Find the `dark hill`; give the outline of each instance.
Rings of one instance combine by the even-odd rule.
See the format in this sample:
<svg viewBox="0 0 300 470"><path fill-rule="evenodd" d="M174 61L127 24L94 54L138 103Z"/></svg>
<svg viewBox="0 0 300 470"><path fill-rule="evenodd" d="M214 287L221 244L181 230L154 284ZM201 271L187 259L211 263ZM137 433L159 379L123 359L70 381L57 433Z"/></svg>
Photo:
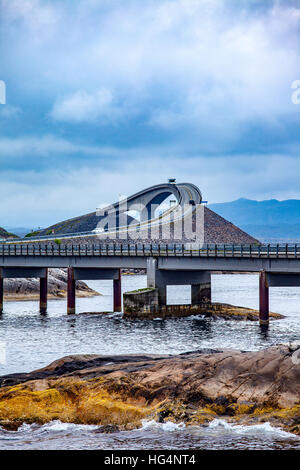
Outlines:
<svg viewBox="0 0 300 470"><path fill-rule="evenodd" d="M230 243L243 244L258 243L258 240L252 237L236 226L208 208L204 206L204 239L205 243ZM84 232L89 232L95 229L101 218L101 216L97 216L95 212L71 219L63 221L45 229L40 232L41 235L54 234L60 234ZM135 220L128 216L128 224Z"/></svg>
<svg viewBox="0 0 300 470"><path fill-rule="evenodd" d="M204 239L205 243L218 243L247 244L251 244L258 243L258 240L254 238L247 233L242 230L207 207L204 207Z"/></svg>
<svg viewBox="0 0 300 470"><path fill-rule="evenodd" d="M39 231L40 235L60 234L76 233L89 232L97 228L98 223L102 220L102 216L97 216L96 211L91 213L87 214L63 221L53 225L43 230ZM127 223L130 224L134 219L128 215L127 219Z"/></svg>
<svg viewBox="0 0 300 470"><path fill-rule="evenodd" d="M15 238L16 236L15 234L8 232L4 229L5 228L0 227L0 238L11 238L11 237Z"/></svg>

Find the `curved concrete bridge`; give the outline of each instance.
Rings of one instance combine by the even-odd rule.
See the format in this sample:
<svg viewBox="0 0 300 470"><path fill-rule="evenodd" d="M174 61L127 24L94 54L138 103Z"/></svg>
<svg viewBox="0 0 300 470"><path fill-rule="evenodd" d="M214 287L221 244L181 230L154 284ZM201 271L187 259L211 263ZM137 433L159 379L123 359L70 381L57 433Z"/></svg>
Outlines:
<svg viewBox="0 0 300 470"><path fill-rule="evenodd" d="M149 187L138 192L127 198L121 200L97 210L94 218L93 229L85 232L63 233L52 230L56 233L14 240L6 240L0 241L8 244L15 243L28 243L42 241L44 242L54 240L58 237L62 239L75 238L102 236L113 238L119 238L123 241L132 236L134 240L134 232L138 231L143 233L143 238L145 238L160 227L167 227L172 223L178 224L180 234L182 227L180 224L182 220L186 219L198 209L201 208L202 196L200 189L192 183L167 183ZM174 196L175 204L171 206L158 215L155 215L160 205L170 196ZM74 218L63 222L62 226L72 225L72 222L76 221L80 218ZM139 220L128 215L129 211L139 212ZM91 217L94 215L88 213L86 217Z"/></svg>
<svg viewBox="0 0 300 470"><path fill-rule="evenodd" d="M149 234L160 226L163 227L168 227L170 223L177 224L175 231L180 233L182 229L182 221L193 214L200 205L202 201L202 194L198 187L190 183L171 184L169 183L156 185L145 189L115 203L97 211L97 215L101 217L94 232L100 235L103 233L107 236L117 237L123 239L130 238L138 229L139 233ZM159 215L155 215L159 207L166 199L173 195L176 199L176 203ZM139 220L133 219L131 223L128 223L128 212L134 211L139 213Z"/></svg>

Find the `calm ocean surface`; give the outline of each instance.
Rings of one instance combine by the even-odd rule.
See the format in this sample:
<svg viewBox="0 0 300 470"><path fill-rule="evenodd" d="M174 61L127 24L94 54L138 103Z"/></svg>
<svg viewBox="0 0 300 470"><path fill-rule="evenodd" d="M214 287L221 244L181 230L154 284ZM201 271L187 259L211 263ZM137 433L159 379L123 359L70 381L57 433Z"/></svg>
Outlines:
<svg viewBox="0 0 300 470"><path fill-rule="evenodd" d="M0 321L0 375L15 372L29 371L42 367L63 356L73 354L170 353L174 354L206 347L219 348L231 347L246 350L256 350L278 343L300 339L300 288L270 288L270 307L272 311L286 315L285 319L271 322L268 333L262 333L256 322L244 322L203 319L197 316L179 319L144 321L123 319L121 314L96 315L79 314L85 312L110 311L112 307L112 281L88 281L89 286L100 292L102 296L77 299L77 316L66 316L66 300L50 300L48 306L48 314L42 317L38 312L38 302L6 302ZM43 426L33 425L24 425L16 432L3 431L0 427L0 448L9 449L205 449L250 449L279 449L300 448L300 438L271 427L268 423L257 426L233 426L221 420L215 420L207 427L198 426L186 428L182 425L162 424L144 422L142 429L103 435L99 426L83 426L54 422ZM254 308L258 308L258 275L213 275L212 280L213 301L223 302ZM168 303L188 303L190 299L190 287L168 287ZM146 287L146 276L123 276L122 282L124 291Z"/></svg>

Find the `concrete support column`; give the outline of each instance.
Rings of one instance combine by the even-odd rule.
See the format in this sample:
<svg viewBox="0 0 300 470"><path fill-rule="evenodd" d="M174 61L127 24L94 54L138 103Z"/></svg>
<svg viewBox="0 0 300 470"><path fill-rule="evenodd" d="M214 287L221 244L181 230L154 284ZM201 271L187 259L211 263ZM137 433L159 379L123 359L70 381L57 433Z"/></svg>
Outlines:
<svg viewBox="0 0 300 470"><path fill-rule="evenodd" d="M191 304L194 305L199 305L205 302L207 303L211 303L211 283L209 282L210 283L192 284L191 287Z"/></svg>
<svg viewBox="0 0 300 470"><path fill-rule="evenodd" d="M113 282L113 311L116 312L121 312L122 310L122 299L121 280L121 271L119 268L119 279L114 279Z"/></svg>
<svg viewBox="0 0 300 470"><path fill-rule="evenodd" d="M72 267L68 267L68 273L67 294L67 313L70 314L75 314L75 309L76 289L76 282L74 278L74 271Z"/></svg>
<svg viewBox="0 0 300 470"><path fill-rule="evenodd" d="M48 268L46 268L46 270L45 277L41 277L40 280L40 312L41 314L45 314L47 310L47 305L48 285Z"/></svg>
<svg viewBox="0 0 300 470"><path fill-rule="evenodd" d="M263 325L268 325L269 323L269 288L267 282L267 278L266 273L267 272L263 271L260 273L259 290L259 316L260 324Z"/></svg>
<svg viewBox="0 0 300 470"><path fill-rule="evenodd" d="M156 286L156 276L157 264L157 260L154 258L147 258L147 287L150 288L155 288Z"/></svg>
<svg viewBox="0 0 300 470"><path fill-rule="evenodd" d="M167 287L166 283L162 281L160 272L157 269L157 259L153 258L148 258L147 261L147 287L150 288L157 288L158 294L158 305L161 306L166 306L167 296L166 291L166 287Z"/></svg>
<svg viewBox="0 0 300 470"><path fill-rule="evenodd" d="M0 267L0 315L3 311L3 300L4 288L4 284L2 274L2 270Z"/></svg>
<svg viewBox="0 0 300 470"><path fill-rule="evenodd" d="M167 286L162 286L157 288L158 294L158 304L161 308L162 307L167 305Z"/></svg>

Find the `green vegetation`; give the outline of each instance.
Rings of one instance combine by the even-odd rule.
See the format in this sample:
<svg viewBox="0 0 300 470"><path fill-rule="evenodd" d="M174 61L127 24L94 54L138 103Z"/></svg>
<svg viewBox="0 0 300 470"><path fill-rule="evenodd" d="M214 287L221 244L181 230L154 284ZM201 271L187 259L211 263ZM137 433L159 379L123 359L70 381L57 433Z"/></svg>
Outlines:
<svg viewBox="0 0 300 470"><path fill-rule="evenodd" d="M140 289L135 290L131 291L125 293L128 294L133 294L137 293L146 292L154 291L156 289L154 288L142 288Z"/></svg>
<svg viewBox="0 0 300 470"><path fill-rule="evenodd" d="M33 231L25 235L25 239L26 237L28 238L39 235L41 233L38 231Z"/></svg>
<svg viewBox="0 0 300 470"><path fill-rule="evenodd" d="M15 238L19 238L18 236L12 233L6 231L6 230L1 227L0 228L0 238L11 238L11 237Z"/></svg>
<svg viewBox="0 0 300 470"><path fill-rule="evenodd" d="M61 239L55 239L54 242L55 243L59 246L60 246L62 242Z"/></svg>

